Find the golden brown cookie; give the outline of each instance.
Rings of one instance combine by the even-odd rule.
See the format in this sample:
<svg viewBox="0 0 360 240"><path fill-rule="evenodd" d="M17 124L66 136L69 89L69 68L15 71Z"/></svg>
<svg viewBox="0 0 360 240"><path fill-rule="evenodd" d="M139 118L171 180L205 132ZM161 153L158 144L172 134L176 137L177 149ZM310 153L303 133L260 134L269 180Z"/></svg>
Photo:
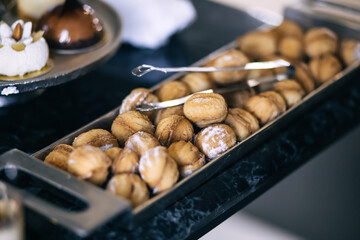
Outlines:
<svg viewBox="0 0 360 240"><path fill-rule="evenodd" d="M267 91L254 96L246 103L245 108L247 110L254 115L259 119L261 124L264 124L274 119L278 116L285 112L286 108L286 104L283 98L277 93L273 91Z"/></svg>
<svg viewBox="0 0 360 240"><path fill-rule="evenodd" d="M68 157L69 159L70 153L75 149L71 146L66 144L60 144L56 146L55 147L46 157L44 161L46 163L50 164L63 170L67 171Z"/></svg>
<svg viewBox="0 0 360 240"><path fill-rule="evenodd" d="M355 54L356 48L358 48L360 47L360 43L358 40L354 39L345 39L341 42L340 49L340 55L342 60L347 66L354 62L356 58Z"/></svg>
<svg viewBox="0 0 360 240"><path fill-rule="evenodd" d="M193 127L189 120L182 116L173 115L168 117L161 120L157 126L155 134L155 136L163 146L169 146L171 143L182 140L187 141L191 141L193 137L194 131Z"/></svg>
<svg viewBox="0 0 360 240"><path fill-rule="evenodd" d="M238 50L232 49L221 54L209 62L205 65L206 67L227 68L241 66L243 66L249 62L248 58L245 54ZM237 82L242 80L246 77L247 71L228 71L226 72L209 72L208 74L211 80L216 83L221 84L225 84Z"/></svg>
<svg viewBox="0 0 360 240"><path fill-rule="evenodd" d="M73 151L71 153L68 160L68 172L72 174L81 179L86 180L97 185L100 185L104 183L108 175L108 169L111 164L111 161L103 151L96 147L88 145L84 145L77 148Z"/></svg>
<svg viewBox="0 0 360 240"><path fill-rule="evenodd" d="M112 124L111 129L112 134L117 138L122 145L123 145L128 138L135 133L139 131L143 131L152 134L154 133L154 127L152 123L147 116L144 115L137 111L129 111L121 114L116 117Z"/></svg>
<svg viewBox="0 0 360 240"><path fill-rule="evenodd" d="M72 145L75 147L77 147L85 145L90 145L96 147L98 147L103 151L113 147L118 147L118 143L116 138L109 131L102 129L93 129L79 135L79 136L75 138Z"/></svg>
<svg viewBox="0 0 360 240"><path fill-rule="evenodd" d="M331 30L327 28L323 27L315 27L306 32L304 39L305 51L307 55L311 58L318 57L322 55L330 53L331 54L333 54L337 52L338 44L338 38L336 34Z"/></svg>
<svg viewBox="0 0 360 240"><path fill-rule="evenodd" d="M220 94L214 93L201 93L199 94L195 94L186 101L184 105L184 113L187 118L201 128L209 125L215 123L219 123L223 121L226 117L227 113L227 105L224 98Z"/></svg>
<svg viewBox="0 0 360 240"><path fill-rule="evenodd" d="M157 102L160 100L153 94L152 94L151 90L143 88L137 88L133 90L132 90L130 94L127 97L126 96L122 102L120 109L120 113L123 113L132 110L134 110L136 106L143 103L148 103Z"/></svg>
<svg viewBox="0 0 360 240"><path fill-rule="evenodd" d="M110 158L112 162L114 162L118 155L121 153L122 149L122 148L117 147L114 147L110 148L104 151L105 154Z"/></svg>
<svg viewBox="0 0 360 240"><path fill-rule="evenodd" d="M239 108L234 108L230 109L227 116L225 120L225 123L231 127L234 131L237 137L238 142L243 140L259 129L259 123L257 119L257 118L247 111L243 109Z"/></svg>
<svg viewBox="0 0 360 240"><path fill-rule="evenodd" d="M157 95L160 100L160 101L164 101L171 100L183 97L188 95L191 93L190 90L189 86L185 83L180 81L169 81L160 85L159 89L156 92Z"/></svg>
<svg viewBox="0 0 360 240"><path fill-rule="evenodd" d="M154 122L157 126L161 120L168 117L173 115L184 116L183 107L181 104L180 106L178 106L162 109L157 112L156 117Z"/></svg>
<svg viewBox="0 0 360 240"><path fill-rule="evenodd" d="M246 55L254 60L262 59L263 58L272 55L276 53L277 47L276 38L274 34L270 32L260 31L252 31L239 38L237 41L238 45L240 48Z"/></svg>
<svg viewBox="0 0 360 240"><path fill-rule="evenodd" d="M197 135L195 139L195 145L205 154L207 158L212 159L219 156L235 145L236 141L236 136L233 130L228 125L224 124L213 124L201 130Z"/></svg>
<svg viewBox="0 0 360 240"><path fill-rule="evenodd" d="M194 93L202 91L209 89L213 89L214 87L213 81L212 83L206 73L196 72L192 72L194 73L189 73L182 77L181 81L186 83L189 86L191 93Z"/></svg>
<svg viewBox="0 0 360 240"><path fill-rule="evenodd" d="M116 195L124 198L130 201L133 207L135 207L146 201L149 197L149 192L145 182L137 175L135 174L122 173L124 174L118 174L112 177L109 181L106 188L108 191Z"/></svg>
<svg viewBox="0 0 360 240"><path fill-rule="evenodd" d="M286 36L288 37L284 37L279 41L279 45L278 47L281 55L291 59L299 60L303 58L304 52L303 43L302 38L300 38L292 36Z"/></svg>
<svg viewBox="0 0 360 240"><path fill-rule="evenodd" d="M318 85L319 84L323 83L328 80L334 76L342 70L342 66L340 62L334 55L330 54L326 54L319 57L315 58L310 61L309 66L314 77Z"/></svg>
<svg viewBox="0 0 360 240"><path fill-rule="evenodd" d="M169 155L176 161L179 167L181 176L185 177L189 175L204 165L206 161L205 160L205 155L199 151L199 149L190 142L184 141L179 141L171 144L168 150Z"/></svg>
<svg viewBox="0 0 360 240"><path fill-rule="evenodd" d="M300 101L305 94L305 92L301 86L298 82L292 79L286 79L288 80L283 80L278 82L274 84L273 90L277 92L283 97L285 101L287 106L290 107Z"/></svg>
<svg viewBox="0 0 360 240"><path fill-rule="evenodd" d="M231 92L224 94L222 94L226 101L229 107L235 108L239 108L243 107L250 98L255 95L255 91L251 88L248 88L250 89L239 91Z"/></svg>
<svg viewBox="0 0 360 240"><path fill-rule="evenodd" d="M161 192L170 188L177 182L179 175L178 167L175 161L168 153L165 147L159 146L148 150L141 156L139 164L139 168L140 174L142 178L152 189L153 193L157 193Z"/></svg>
<svg viewBox="0 0 360 240"><path fill-rule="evenodd" d="M302 86L306 93L308 93L314 90L315 88L315 82L314 77L308 65L303 62L298 62L294 64L294 65L296 69L295 76L294 74L294 79Z"/></svg>
<svg viewBox="0 0 360 240"><path fill-rule="evenodd" d="M133 173L138 172L139 156L138 154L129 148L125 147L113 162L111 167L112 171L113 174L124 173Z"/></svg>
<svg viewBox="0 0 360 240"><path fill-rule="evenodd" d="M299 38L302 38L303 36L303 32L302 28L298 24L293 21L286 19L284 20L283 20L281 24L271 30L276 36L279 40L280 39L284 37L291 36Z"/></svg>
<svg viewBox="0 0 360 240"><path fill-rule="evenodd" d="M129 137L125 144L125 148L128 148L132 150L140 156L142 155L142 153L149 149L160 145L159 141L151 134L147 133L148 132L139 131Z"/></svg>

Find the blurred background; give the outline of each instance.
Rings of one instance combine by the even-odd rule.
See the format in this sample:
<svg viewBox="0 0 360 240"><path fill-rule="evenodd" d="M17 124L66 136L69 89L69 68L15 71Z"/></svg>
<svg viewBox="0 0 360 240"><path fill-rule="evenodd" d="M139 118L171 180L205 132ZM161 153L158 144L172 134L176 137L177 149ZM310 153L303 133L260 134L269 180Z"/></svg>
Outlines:
<svg viewBox="0 0 360 240"><path fill-rule="evenodd" d="M358 220L360 216L360 209L357 204L360 196L360 180L359 176L360 164L360 152L358 147L360 138L360 127L358 127L294 172L239 212L235 214L207 234L202 237L203 240L222 239L360 239L360 230ZM235 8L255 10L258 8L262 8L273 13L281 14L285 6L293 4L295 0L274 0L270 1L262 0L213 0Z"/></svg>

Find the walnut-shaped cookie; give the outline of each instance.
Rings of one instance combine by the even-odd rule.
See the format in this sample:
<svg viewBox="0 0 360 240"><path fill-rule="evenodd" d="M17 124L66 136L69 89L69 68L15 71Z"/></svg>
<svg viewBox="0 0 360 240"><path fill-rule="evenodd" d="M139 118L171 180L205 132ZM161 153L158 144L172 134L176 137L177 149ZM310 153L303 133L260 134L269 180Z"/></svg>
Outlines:
<svg viewBox="0 0 360 240"><path fill-rule="evenodd" d="M122 148L117 147L114 147L110 148L104 151L105 154L111 159L112 163L113 163L119 154L121 153L122 149Z"/></svg>
<svg viewBox="0 0 360 240"><path fill-rule="evenodd" d="M158 102L159 100L156 95L152 94L152 91L148 89L142 88L137 88L132 90L130 94L123 99L120 109L120 113L123 113L132 110L134 110L136 106L143 103L147 103Z"/></svg>
<svg viewBox="0 0 360 240"><path fill-rule="evenodd" d="M148 132L139 131L129 137L125 144L125 148L129 148L135 152L141 157L142 153L151 148L153 148L160 145L159 141L151 134L147 133Z"/></svg>
<svg viewBox="0 0 360 240"><path fill-rule="evenodd" d="M181 81L186 83L189 87L191 92L194 93L214 88L214 83L211 81L210 80L208 74L199 72L194 72L186 74L184 77L182 77Z"/></svg>
<svg viewBox="0 0 360 240"><path fill-rule="evenodd" d="M169 146L171 143L182 140L187 141L191 141L193 137L194 133L194 129L190 121L185 118L184 116L173 115L168 117L161 120L157 126L155 134L155 136L163 146Z"/></svg>
<svg viewBox="0 0 360 240"><path fill-rule="evenodd" d="M184 105L184 113L187 118L194 123L199 127L202 128L211 124L215 123L219 123L223 121L226 117L227 113L227 105L225 101L224 97L219 94L215 93L202 93L198 94L195 94L186 101Z"/></svg>
<svg viewBox="0 0 360 240"><path fill-rule="evenodd" d="M135 133L139 131L149 132L147 133L153 134L155 129L154 126L147 116L144 115L137 111L129 111L121 114L116 117L112 124L111 129L112 134L117 138L119 142L123 145L128 138Z"/></svg>
<svg viewBox="0 0 360 240"><path fill-rule="evenodd" d="M244 66L246 64L250 61L246 55L242 52L236 49L232 49L221 54L209 62L205 65L206 67L227 68L240 66ZM226 72L209 72L208 74L211 80L216 83L221 84L225 84L237 82L242 80L246 77L247 71L228 71Z"/></svg>
<svg viewBox="0 0 360 240"><path fill-rule="evenodd" d="M296 70L295 74L293 78L302 86L306 93L308 93L314 90L315 88L315 82L314 77L308 65L303 62L298 62L294 64Z"/></svg>
<svg viewBox="0 0 360 240"><path fill-rule="evenodd" d="M147 187L145 182L136 174L122 173L124 174L118 174L113 176L109 181L106 188L108 191L118 196L122 197L126 199L131 203L133 207L140 205L148 199L150 194Z"/></svg>
<svg viewBox="0 0 360 240"><path fill-rule="evenodd" d="M165 147L159 146L154 148L150 149L143 153L140 159L139 166L139 171L142 178L152 189L154 193L158 193L168 189L172 187L177 181L179 177L179 173L177 164L175 160L169 155Z"/></svg>
<svg viewBox="0 0 360 240"><path fill-rule="evenodd" d="M255 92L253 88L247 88L249 89L239 91L231 92L223 94L222 94L226 101L229 107L236 108L242 108L251 97L255 95Z"/></svg>
<svg viewBox="0 0 360 240"><path fill-rule="evenodd" d="M305 94L305 92L301 86L298 82L292 79L287 79L278 82L274 84L273 90L277 92L283 97L285 101L287 106L290 107L292 106L301 100Z"/></svg>
<svg viewBox="0 0 360 240"><path fill-rule="evenodd" d="M185 177L197 170L205 164L205 155L199 151L199 149L190 142L186 141L179 141L171 144L169 148L168 147L168 152L172 158L176 161L179 167L181 176Z"/></svg>
<svg viewBox="0 0 360 240"><path fill-rule="evenodd" d="M340 62L334 55L330 54L326 54L319 57L315 58L310 61L309 66L313 75L314 76L317 83L318 84L319 84L323 83L331 78L341 71L342 67L341 63Z"/></svg>
<svg viewBox="0 0 360 240"><path fill-rule="evenodd" d="M331 54L333 54L337 52L338 44L338 38L336 34L331 30L327 28L323 27L315 27L317 28L313 28L306 32L304 39L305 53L311 58L318 57L322 55L330 53Z"/></svg>
<svg viewBox="0 0 360 240"><path fill-rule="evenodd" d="M296 37L292 36L287 36L285 37L284 37L280 40L278 45L279 53L287 58L298 60L302 59L304 54L303 39L301 38Z"/></svg>
<svg viewBox="0 0 360 240"><path fill-rule="evenodd" d="M71 153L68 160L68 172L72 174L81 179L86 180L97 185L102 185L105 181L109 173L108 169L111 164L110 158L99 148L88 145L84 145L76 148Z"/></svg>
<svg viewBox="0 0 360 240"><path fill-rule="evenodd" d="M278 116L285 112L286 108L286 104L284 100L281 95L280 95L274 91L267 91L254 96L246 103L245 108L247 110L254 115L259 119L261 124L264 124L274 119Z"/></svg>
<svg viewBox="0 0 360 240"><path fill-rule="evenodd" d="M131 149L125 147L121 152L115 159L112 164L111 169L111 170L113 174L124 173L134 173L138 172L139 159L139 155Z"/></svg>
<svg viewBox="0 0 360 240"><path fill-rule="evenodd" d="M70 155L70 153L75 149L71 146L66 144L60 144L56 146L55 147L46 157L44 161L44 162L52 165L63 170L67 171L68 167L68 159Z"/></svg>
<svg viewBox="0 0 360 240"><path fill-rule="evenodd" d="M164 101L171 100L183 97L189 95L191 92L189 87L186 83L179 81L169 81L160 85L159 89L156 92L157 95L160 100L160 101Z"/></svg>
<svg viewBox="0 0 360 240"><path fill-rule="evenodd" d="M239 38L237 41L238 45L243 52L249 57L254 60L258 60L268 56L270 56L276 53L277 47L276 38L274 34L270 32L262 31L252 31Z"/></svg>
<svg viewBox="0 0 360 240"><path fill-rule="evenodd" d="M236 135L238 141L242 141L243 140L259 129L259 123L256 117L247 111L243 109L239 108L233 108L229 110L228 114L225 120L225 123L231 127L234 131Z"/></svg>
<svg viewBox="0 0 360 240"><path fill-rule="evenodd" d="M156 115L154 123L156 124L154 125L158 125L161 120L168 117L173 115L184 116L183 107L182 105L178 106L163 109L159 110L158 111Z"/></svg>
<svg viewBox="0 0 360 240"><path fill-rule="evenodd" d="M210 160L220 155L225 152L236 144L236 135L234 131L228 125L224 124L213 124L201 130L196 136L195 140L195 144L206 156Z"/></svg>
<svg viewBox="0 0 360 240"><path fill-rule="evenodd" d="M360 43L358 40L354 39L343 39L340 46L340 55L342 60L345 64L347 66L349 65L357 59L355 58L359 58L360 52Z"/></svg>
<svg viewBox="0 0 360 240"><path fill-rule="evenodd" d="M273 32L278 39L281 39L288 36L294 36L292 37L302 38L303 36L303 31L301 27L296 23L290 20L286 19L284 19L280 25L272 29L271 32Z"/></svg>
<svg viewBox="0 0 360 240"><path fill-rule="evenodd" d="M118 143L117 140L114 135L112 135L109 131L102 129L93 129L88 131L81 134L75 138L72 145L75 147L77 147L85 145L90 145L96 147L98 147L103 151L113 147L118 147Z"/></svg>

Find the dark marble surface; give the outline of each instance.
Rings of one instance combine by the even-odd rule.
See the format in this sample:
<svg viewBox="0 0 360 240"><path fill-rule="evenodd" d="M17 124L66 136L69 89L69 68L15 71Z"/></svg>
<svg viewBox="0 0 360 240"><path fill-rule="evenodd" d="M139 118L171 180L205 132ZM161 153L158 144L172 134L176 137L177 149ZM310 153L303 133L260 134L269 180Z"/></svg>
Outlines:
<svg viewBox="0 0 360 240"><path fill-rule="evenodd" d="M308 160L356 126L360 119L360 83L357 79L360 71L356 72L342 83L336 86L337 91L333 91L299 118L284 126L266 142L256 148L236 163L169 207L130 232L125 232L114 222L96 231L89 239L182 239L199 237L233 214ZM198 19L191 27L173 37L168 45L158 50L138 50L124 44L109 62L83 77L63 85L47 89L41 96L28 102L11 107L0 109L0 153L15 147L31 154L118 106L124 96L133 88L141 86L148 87L167 77L160 74L151 74L146 78L136 79L129 74L130 69L145 62L153 65L174 66L189 64L197 60L248 30L253 29L262 23L241 12L204 1L197 1L196 6L199 14ZM27 235L28 239L77 239L72 234L61 230L53 234L38 227L38 231L29 231ZM32 225L41 226L41 221L33 219Z"/></svg>

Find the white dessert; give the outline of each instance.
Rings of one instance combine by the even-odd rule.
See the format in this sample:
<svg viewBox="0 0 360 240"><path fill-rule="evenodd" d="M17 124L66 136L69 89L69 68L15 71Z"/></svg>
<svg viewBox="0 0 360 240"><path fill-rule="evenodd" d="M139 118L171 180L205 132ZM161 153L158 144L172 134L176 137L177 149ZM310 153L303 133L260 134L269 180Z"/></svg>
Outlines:
<svg viewBox="0 0 360 240"><path fill-rule="evenodd" d="M22 76L27 73L40 70L46 65L49 57L49 48L44 38L40 34L42 33L36 33L32 35L32 23L28 22L24 23L22 20L18 20L9 27L5 22L0 22L0 75L11 76ZM15 31L15 27L20 23L21 27L18 27ZM15 39L17 34L20 39Z"/></svg>

